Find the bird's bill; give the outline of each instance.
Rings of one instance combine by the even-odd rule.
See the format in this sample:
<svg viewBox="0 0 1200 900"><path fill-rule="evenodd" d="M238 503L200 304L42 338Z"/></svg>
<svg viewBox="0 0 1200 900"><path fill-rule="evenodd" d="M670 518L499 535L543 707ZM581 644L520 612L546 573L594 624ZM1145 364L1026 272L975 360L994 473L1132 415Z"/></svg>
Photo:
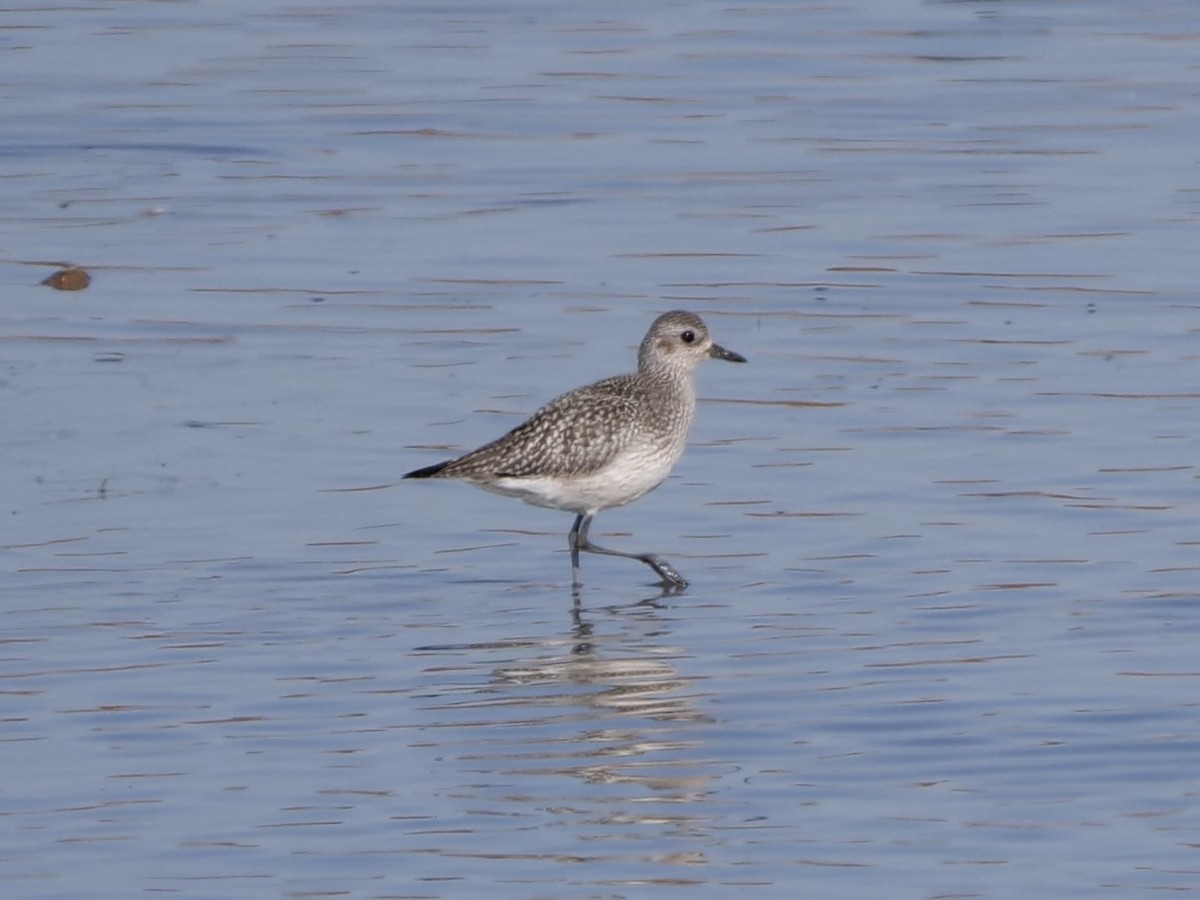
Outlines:
<svg viewBox="0 0 1200 900"><path fill-rule="evenodd" d="M722 347L714 342L709 349L709 356L716 359L721 359L726 361L743 363L747 362L746 358L740 354Z"/></svg>

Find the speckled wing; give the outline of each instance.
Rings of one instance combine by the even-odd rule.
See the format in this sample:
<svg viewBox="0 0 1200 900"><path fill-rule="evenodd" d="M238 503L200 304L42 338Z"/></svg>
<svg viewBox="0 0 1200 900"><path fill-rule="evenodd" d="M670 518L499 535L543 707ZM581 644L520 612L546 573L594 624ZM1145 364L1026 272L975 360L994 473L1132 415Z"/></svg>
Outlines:
<svg viewBox="0 0 1200 900"><path fill-rule="evenodd" d="M584 475L598 471L613 461L636 434L639 401L630 376L616 376L567 393L548 403L527 420L502 437L450 463L443 474L469 479L481 477L563 477Z"/></svg>

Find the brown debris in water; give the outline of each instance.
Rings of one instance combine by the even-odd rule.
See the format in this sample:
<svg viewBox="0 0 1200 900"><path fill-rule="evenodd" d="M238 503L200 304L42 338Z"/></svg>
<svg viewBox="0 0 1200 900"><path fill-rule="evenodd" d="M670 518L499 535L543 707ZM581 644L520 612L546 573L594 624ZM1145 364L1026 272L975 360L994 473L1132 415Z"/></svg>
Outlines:
<svg viewBox="0 0 1200 900"><path fill-rule="evenodd" d="M76 291L85 289L90 285L91 277L86 270L78 266L69 266L55 272L42 280L41 284L65 291Z"/></svg>

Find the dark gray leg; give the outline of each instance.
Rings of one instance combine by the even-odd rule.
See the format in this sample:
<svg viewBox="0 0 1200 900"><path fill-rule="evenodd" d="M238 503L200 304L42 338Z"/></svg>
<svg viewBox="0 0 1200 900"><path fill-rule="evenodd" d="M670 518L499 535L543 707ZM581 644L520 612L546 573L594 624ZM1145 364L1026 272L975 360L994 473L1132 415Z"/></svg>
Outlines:
<svg viewBox="0 0 1200 900"><path fill-rule="evenodd" d="M569 540L573 577L573 588L582 586L579 558L580 547L579 542L580 530L582 524L585 535L587 526L591 518L581 513L577 515L569 535Z"/></svg>
<svg viewBox="0 0 1200 900"><path fill-rule="evenodd" d="M662 580L663 585L673 590L683 590L689 583L667 562L654 554L640 554L617 551L591 543L588 537L588 533L592 519L592 515L578 514L569 536L572 558L574 585L581 585L578 557L580 551L638 560L651 567Z"/></svg>

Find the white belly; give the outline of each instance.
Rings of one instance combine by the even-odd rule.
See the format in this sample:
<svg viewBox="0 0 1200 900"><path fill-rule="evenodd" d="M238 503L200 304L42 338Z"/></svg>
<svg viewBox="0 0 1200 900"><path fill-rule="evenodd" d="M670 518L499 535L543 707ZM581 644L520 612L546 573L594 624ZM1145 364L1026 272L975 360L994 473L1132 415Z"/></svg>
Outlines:
<svg viewBox="0 0 1200 900"><path fill-rule="evenodd" d="M593 513L632 502L660 485L669 473L678 457L678 452L655 453L627 451L605 468L593 474L558 477L502 477L481 486L490 491L516 497L533 505L578 513Z"/></svg>

